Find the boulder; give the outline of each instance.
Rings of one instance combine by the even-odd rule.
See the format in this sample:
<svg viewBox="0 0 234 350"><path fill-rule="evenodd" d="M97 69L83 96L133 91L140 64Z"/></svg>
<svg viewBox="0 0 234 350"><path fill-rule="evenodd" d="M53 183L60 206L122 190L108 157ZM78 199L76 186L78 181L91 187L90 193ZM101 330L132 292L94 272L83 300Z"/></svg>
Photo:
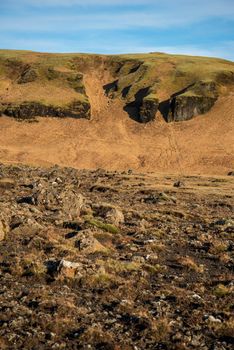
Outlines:
<svg viewBox="0 0 234 350"><path fill-rule="evenodd" d="M72 189L68 188L60 187L54 187L51 183L51 186L45 185L44 186L39 183L37 186L33 195L34 203L37 205L43 205L48 210L55 211L61 211L64 220L74 220L80 216L80 211L82 207L85 203L85 198L79 193L78 193Z"/></svg>
<svg viewBox="0 0 234 350"><path fill-rule="evenodd" d="M106 251L106 248L95 238L93 232L89 229L85 229L87 230L80 231L76 237L75 246L80 252L84 253L89 254L97 252L101 252Z"/></svg>
<svg viewBox="0 0 234 350"><path fill-rule="evenodd" d="M20 225L13 229L14 235L21 235L25 237L27 236L34 235L35 235L43 229L43 226L34 220L29 219L28 221Z"/></svg>
<svg viewBox="0 0 234 350"><path fill-rule="evenodd" d="M119 225L124 223L125 220L124 215L119 209L115 208L111 208L106 214L106 221L109 223L114 225L118 227Z"/></svg>
<svg viewBox="0 0 234 350"><path fill-rule="evenodd" d="M100 217L104 218L107 223L112 224L118 227L119 225L124 223L125 220L124 215L120 209L110 204L106 203L103 203L99 204L94 204L93 203L92 208L95 213L95 215Z"/></svg>
<svg viewBox="0 0 234 350"><path fill-rule="evenodd" d="M57 271L59 276L59 278L65 277L68 278L74 278L79 268L81 268L81 264L79 263L73 262L66 260L62 259L59 264L58 267Z"/></svg>

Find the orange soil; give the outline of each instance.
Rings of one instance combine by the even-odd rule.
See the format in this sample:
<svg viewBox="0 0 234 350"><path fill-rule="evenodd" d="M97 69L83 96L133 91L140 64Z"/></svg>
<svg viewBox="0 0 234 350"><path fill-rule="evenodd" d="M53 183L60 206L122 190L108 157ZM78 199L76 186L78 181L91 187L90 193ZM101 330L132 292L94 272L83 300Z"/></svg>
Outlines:
<svg viewBox="0 0 234 350"><path fill-rule="evenodd" d="M128 114L123 111L123 102L119 100L109 100L104 94L102 86L111 81L107 71L99 69L92 71L85 75L86 90L92 104L92 121L85 120L49 118L39 118L39 123L20 123L13 119L5 117L0 118L1 133L0 138L0 161L8 163L23 163L37 165L49 165L56 164L88 169L103 168L111 170L125 170L130 168L142 172L157 172L189 174L213 174L222 175L234 169L234 139L233 135L234 117L234 94L220 98L211 111L205 115L197 117L190 121L178 123L166 124L158 112L156 120L145 125L139 124L129 118Z"/></svg>

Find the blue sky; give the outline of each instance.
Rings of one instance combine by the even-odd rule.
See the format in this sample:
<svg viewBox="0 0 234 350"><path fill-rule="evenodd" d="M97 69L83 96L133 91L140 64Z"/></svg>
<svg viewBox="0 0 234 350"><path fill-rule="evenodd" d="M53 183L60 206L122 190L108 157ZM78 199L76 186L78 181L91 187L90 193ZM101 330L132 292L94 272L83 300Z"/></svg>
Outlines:
<svg viewBox="0 0 234 350"><path fill-rule="evenodd" d="M24 49L47 52L81 52L110 53L149 52L156 51L174 53L223 57L234 61L234 0L0 0L0 48L15 49Z"/></svg>

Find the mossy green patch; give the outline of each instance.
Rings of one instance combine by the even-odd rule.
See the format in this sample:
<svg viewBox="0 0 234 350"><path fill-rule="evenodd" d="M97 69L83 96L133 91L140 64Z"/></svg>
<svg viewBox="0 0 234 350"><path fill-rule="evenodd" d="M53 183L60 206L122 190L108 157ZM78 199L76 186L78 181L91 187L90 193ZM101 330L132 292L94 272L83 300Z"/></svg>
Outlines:
<svg viewBox="0 0 234 350"><path fill-rule="evenodd" d="M104 231L115 234L119 231L117 227L111 224L105 223L99 220L92 217L86 217L85 220L86 223L92 226L99 228Z"/></svg>

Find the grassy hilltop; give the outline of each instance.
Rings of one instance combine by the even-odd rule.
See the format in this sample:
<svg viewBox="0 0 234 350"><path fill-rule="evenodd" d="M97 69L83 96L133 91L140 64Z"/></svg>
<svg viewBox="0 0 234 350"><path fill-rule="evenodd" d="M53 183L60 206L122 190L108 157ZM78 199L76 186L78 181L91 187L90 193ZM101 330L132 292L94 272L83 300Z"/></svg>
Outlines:
<svg viewBox="0 0 234 350"><path fill-rule="evenodd" d="M91 107L90 97L87 96L84 78L86 74L93 70L108 71L110 79L109 83L103 86L107 95L111 98L118 98L124 101L126 111L138 121L147 122L153 119L158 108L167 121L174 120L186 120L198 114L204 113L210 109L220 95L225 95L233 88L234 80L234 63L227 60L203 57L197 57L178 55L171 55L160 53L120 55L113 55L109 56L86 54L56 54L38 53L27 51L20 51L0 50L0 99L2 113L13 116L23 117L39 115L80 117L89 119L91 115Z"/></svg>

